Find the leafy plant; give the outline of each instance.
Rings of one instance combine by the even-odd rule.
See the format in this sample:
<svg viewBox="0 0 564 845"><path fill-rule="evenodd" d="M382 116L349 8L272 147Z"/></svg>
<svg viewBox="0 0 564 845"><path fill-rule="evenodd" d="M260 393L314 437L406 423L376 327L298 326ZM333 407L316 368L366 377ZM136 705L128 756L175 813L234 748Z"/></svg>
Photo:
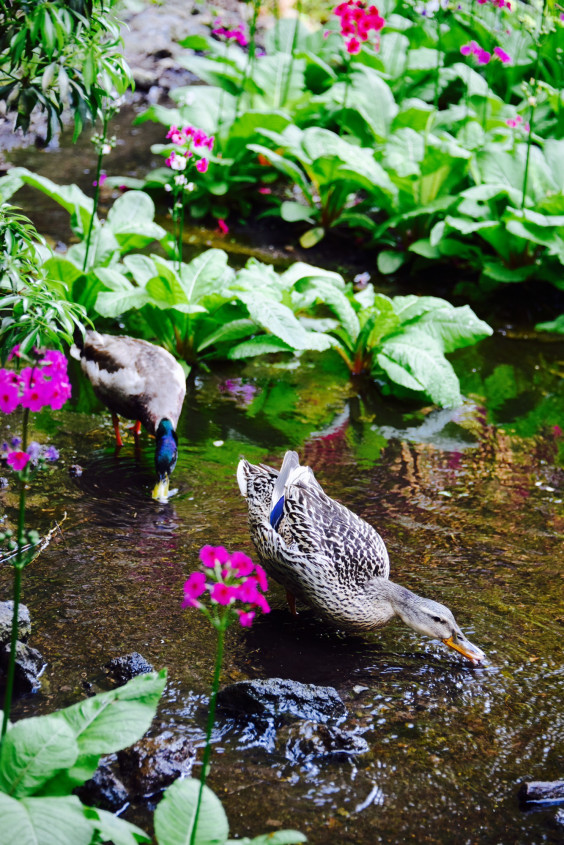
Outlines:
<svg viewBox="0 0 564 845"><path fill-rule="evenodd" d="M80 304L60 298L54 298L43 263L44 257L49 251L28 219L7 203L1 203L0 208L0 335L2 341L2 361L14 346L19 346L22 353L29 352L34 346L59 345L63 342L71 343L75 328L81 329L83 322L87 319L85 310Z"/></svg>
<svg viewBox="0 0 564 845"><path fill-rule="evenodd" d="M27 131L33 110L38 106L47 113L47 142L60 123L63 110L68 104L74 112L76 138L88 116L93 121L101 114L104 98L113 93L123 94L132 81L129 69L119 49L121 42L118 23L112 13L113 0L75 0L71 3L60 0L41 0L31 3L26 0L3 0L0 4L0 98L17 111L16 125Z"/></svg>

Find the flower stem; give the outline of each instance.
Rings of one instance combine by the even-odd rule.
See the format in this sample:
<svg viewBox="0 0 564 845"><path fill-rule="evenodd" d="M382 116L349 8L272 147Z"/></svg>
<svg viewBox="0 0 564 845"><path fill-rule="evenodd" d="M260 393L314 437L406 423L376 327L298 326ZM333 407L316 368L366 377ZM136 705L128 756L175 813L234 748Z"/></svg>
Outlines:
<svg viewBox="0 0 564 845"><path fill-rule="evenodd" d="M441 9L439 9L437 13L437 62L435 76L434 103L434 110L437 111L438 107L440 88L440 73L442 65L442 54L441 15Z"/></svg>
<svg viewBox="0 0 564 845"><path fill-rule="evenodd" d="M100 179L104 154L104 147L106 143L109 118L108 111L103 109L102 114L102 134L98 150L96 173L96 180L92 214L90 219L86 242L85 254L83 264L83 272L86 272L91 241L92 234L98 206L100 186Z"/></svg>
<svg viewBox="0 0 564 845"><path fill-rule="evenodd" d="M256 32L258 15L260 10L260 0L253 0L253 13L249 29L248 61L246 64L241 82L241 87L236 105L235 114L235 119L239 117L241 103L247 80L250 75L251 79L254 65L256 50ZM251 90L250 101L250 108L252 108L252 92Z"/></svg>
<svg viewBox="0 0 564 845"><path fill-rule="evenodd" d="M214 724L215 716L216 703L223 656L224 642L226 624L222 621L218 627L218 634L215 665L210 698L206 734L205 746L202 761L202 767L200 779L200 786L192 830L190 840L190 845L194 845L199 817L203 791L208 773L209 761L211 754L211 736ZM225 622L227 622L229 616L225 616Z"/></svg>
<svg viewBox="0 0 564 845"><path fill-rule="evenodd" d="M284 86L280 103L282 107L286 104L290 88L296 47L298 38L299 24L301 16L301 0L298 0L296 10L296 16L294 24L291 47L291 52L287 75L285 77Z"/></svg>
<svg viewBox="0 0 564 845"><path fill-rule="evenodd" d="M20 486L17 543L18 547L14 565L13 598L13 612L11 632L10 654L6 678L6 684L4 700L2 726L0 737L0 747L7 730L13 694L17 640L18 640L18 623L23 565L22 558L22 551L24 544L25 512L26 498L25 475L23 471L20 480ZM22 452L27 449L27 435L29 415L29 409L25 407L23 414Z"/></svg>
<svg viewBox="0 0 564 845"><path fill-rule="evenodd" d="M525 164L522 188L522 192L521 211L525 207L530 161L530 153L532 142L532 135L536 104L536 97L538 89L538 73L541 51L541 47L540 40L542 36L542 30L544 22L547 0L544 0L541 15L538 33L537 49L536 53L535 62L532 74L532 80L534 80L534 92L530 101L529 126Z"/></svg>

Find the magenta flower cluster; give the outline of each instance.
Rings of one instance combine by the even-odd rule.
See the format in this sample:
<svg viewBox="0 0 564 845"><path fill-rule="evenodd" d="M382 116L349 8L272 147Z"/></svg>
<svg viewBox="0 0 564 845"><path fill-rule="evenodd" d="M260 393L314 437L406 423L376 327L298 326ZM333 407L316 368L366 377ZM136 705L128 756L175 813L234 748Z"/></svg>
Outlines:
<svg viewBox="0 0 564 845"><path fill-rule="evenodd" d="M246 36L244 25L241 23L235 27L230 29L222 24L221 20L218 17L212 30L212 35L219 39L227 42L232 41L236 41L242 48L248 45L248 39Z"/></svg>
<svg viewBox="0 0 564 845"><path fill-rule="evenodd" d="M269 613L270 608L263 594L268 588L265 571L260 565L256 564L246 555L239 551L231 553L221 546L214 547L206 544L200 551L201 569L191 573L184 585L184 600L182 606L206 609L201 599L205 594L209 594L212 604L230 608L244 627L251 627L258 608L264 613Z"/></svg>
<svg viewBox="0 0 564 845"><path fill-rule="evenodd" d="M516 128L521 127L527 134L530 130L530 125L528 121L524 121L522 115L516 115L516 117L505 120L507 126L511 128Z"/></svg>
<svg viewBox="0 0 564 845"><path fill-rule="evenodd" d="M208 169L209 161L206 155L213 150L214 142L214 136L208 136L203 130L190 126L179 128L173 125L169 130L166 136L174 144L183 149L173 150L164 163L174 171L184 171L188 165L189 159L194 158L196 170L201 173L205 173Z"/></svg>
<svg viewBox="0 0 564 845"><path fill-rule="evenodd" d="M50 349L38 357L37 362L18 371L0 368L0 411L10 414L19 406L34 412L49 406L54 410L60 409L71 395L71 388L67 373L67 360L61 352ZM43 447L34 441L30 443L26 451L16 448L22 444L20 438L12 438L11 447L6 442L1 446L2 455L14 471L23 471L30 461L35 465L41 460L53 461L58 459L58 451L53 447ZM15 357L20 357L19 348L15 347L9 355L9 360Z"/></svg>
<svg viewBox="0 0 564 845"><path fill-rule="evenodd" d="M12 413L19 405L35 412L49 406L54 410L60 409L71 395L71 388L67 374L67 362L65 357L61 352L54 350L49 350L32 366L25 367L19 371L0 369L0 410L5 413ZM10 357L19 354L16 347Z"/></svg>
<svg viewBox="0 0 564 845"><path fill-rule="evenodd" d="M344 39L348 53L352 55L360 52L361 44L369 40L371 30L375 32L374 43L378 47L378 34L385 24L385 20L380 15L377 7L373 5L369 6L362 0L348 0L336 6L334 13L340 20L341 34Z"/></svg>
<svg viewBox="0 0 564 845"><path fill-rule="evenodd" d="M488 64L492 58L492 54L478 45L476 41L473 40L467 44L463 45L460 49L461 54L465 56L473 55L477 58L478 64ZM504 64L510 63L512 61L510 56L501 47L495 47L493 51L493 57L498 59Z"/></svg>
<svg viewBox="0 0 564 845"><path fill-rule="evenodd" d="M511 0L476 0L480 5L484 5L488 3L488 1L492 5L496 7L501 9L506 7L510 12L512 8Z"/></svg>

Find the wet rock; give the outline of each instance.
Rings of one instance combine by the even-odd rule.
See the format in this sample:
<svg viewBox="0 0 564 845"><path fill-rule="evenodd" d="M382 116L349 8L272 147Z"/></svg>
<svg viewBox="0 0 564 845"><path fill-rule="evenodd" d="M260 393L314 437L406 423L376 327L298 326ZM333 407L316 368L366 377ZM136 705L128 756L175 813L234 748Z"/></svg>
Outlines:
<svg viewBox="0 0 564 845"><path fill-rule="evenodd" d="M127 789L113 769L111 762L111 757L102 760L93 777L74 791L85 805L98 807L113 812L120 810L129 801ZM113 759L118 760L114 754Z"/></svg>
<svg viewBox="0 0 564 845"><path fill-rule="evenodd" d="M349 757L369 752L369 745L363 738L352 732L336 727L309 721L305 721L284 728L279 732L278 739L279 743L285 743L285 756L293 762L303 762L309 760L330 757Z"/></svg>
<svg viewBox="0 0 564 845"><path fill-rule="evenodd" d="M74 464L69 467L69 475L72 477L81 477L83 473L83 469L80 465L76 464Z"/></svg>
<svg viewBox="0 0 564 845"><path fill-rule="evenodd" d="M136 652L112 659L103 667L108 670L109 676L120 686L138 675L154 671L154 667L140 654Z"/></svg>
<svg viewBox="0 0 564 845"><path fill-rule="evenodd" d="M174 737L169 731L155 737L145 738L129 748L118 753L120 772L136 796L151 795L171 784L178 776L190 774L195 758L195 751L191 743L187 738L178 736Z"/></svg>
<svg viewBox="0 0 564 845"><path fill-rule="evenodd" d="M564 801L564 780L559 781L545 782L540 781L524 782L521 784L518 795L520 802L524 804L536 802L543 802Z"/></svg>
<svg viewBox="0 0 564 845"><path fill-rule="evenodd" d="M39 686L39 678L44 669L46 664L40 652L23 643L18 641L16 647L16 655L14 679L14 688L17 694L24 694L36 691ZM0 668L6 674L10 653L10 644L5 644L0 653Z"/></svg>
<svg viewBox="0 0 564 845"><path fill-rule="evenodd" d="M11 631L13 615L13 601L0 602L0 646L11 642ZM28 608L21 603L18 610L18 639L26 643L31 631L31 621Z"/></svg>
<svg viewBox="0 0 564 845"><path fill-rule="evenodd" d="M564 826L564 809L559 809L556 814L555 817L557 824Z"/></svg>
<svg viewBox="0 0 564 845"><path fill-rule="evenodd" d="M289 680L273 678L265 680L243 681L232 684L221 690L218 695L218 705L245 718L291 717L319 722L325 722L330 719L340 719L346 715L345 705L334 688L300 683Z"/></svg>

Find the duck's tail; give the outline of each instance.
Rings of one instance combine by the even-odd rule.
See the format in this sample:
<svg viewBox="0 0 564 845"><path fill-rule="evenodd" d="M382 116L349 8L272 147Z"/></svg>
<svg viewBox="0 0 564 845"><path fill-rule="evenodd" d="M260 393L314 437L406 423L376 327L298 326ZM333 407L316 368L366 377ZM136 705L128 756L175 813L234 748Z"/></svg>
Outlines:
<svg viewBox="0 0 564 845"><path fill-rule="evenodd" d="M297 453L293 451L286 451L281 468L273 488L269 520L272 527L276 529L282 517L284 504L285 488L290 479L295 473L295 471L300 469L299 457Z"/></svg>

